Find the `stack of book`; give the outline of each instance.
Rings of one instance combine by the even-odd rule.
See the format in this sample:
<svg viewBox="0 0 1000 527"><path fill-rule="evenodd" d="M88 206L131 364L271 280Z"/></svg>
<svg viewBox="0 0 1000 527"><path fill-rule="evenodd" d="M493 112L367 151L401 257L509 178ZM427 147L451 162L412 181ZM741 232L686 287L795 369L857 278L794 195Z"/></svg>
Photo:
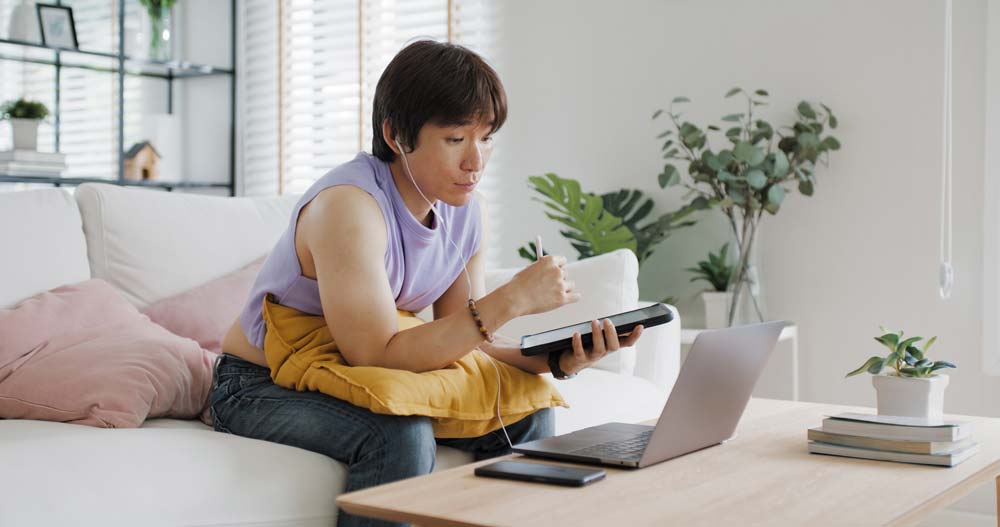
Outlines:
<svg viewBox="0 0 1000 527"><path fill-rule="evenodd" d="M66 170L65 154L59 153L38 152L31 150L12 150L0 152L0 175L50 177L58 177Z"/></svg>
<svg viewBox="0 0 1000 527"><path fill-rule="evenodd" d="M972 423L952 420L926 420L917 418L851 413L843 413L824 419L822 427L808 430L808 448L810 453L909 463L948 466L954 466L973 456L978 450L978 444L972 439Z"/></svg>

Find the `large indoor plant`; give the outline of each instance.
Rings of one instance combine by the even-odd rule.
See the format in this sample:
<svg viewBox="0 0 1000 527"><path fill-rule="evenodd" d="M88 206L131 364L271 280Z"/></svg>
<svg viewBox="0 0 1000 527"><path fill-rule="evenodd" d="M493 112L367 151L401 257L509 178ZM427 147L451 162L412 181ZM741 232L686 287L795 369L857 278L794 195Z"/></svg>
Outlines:
<svg viewBox="0 0 1000 527"><path fill-rule="evenodd" d="M706 131L691 122L681 120L682 116L673 106L689 102L687 97L674 97L667 111L657 110L653 115L654 120L665 114L670 120L669 128L657 136L665 141L661 148L666 163L657 180L662 188L681 184L688 189L689 207L697 208L718 207L725 215L731 228L739 255L731 285L733 296L730 306L729 325L733 323L743 289L748 291L758 318L764 320L753 283L755 273L751 266L751 256L759 225L765 211L773 216L779 211L789 186L796 185L800 193L807 196L813 195L817 162L828 163L829 152L840 148L839 140L825 132L838 126L837 120L827 105L819 104L819 109L804 100L795 108L796 118L793 125L777 129L754 113L756 108L766 104L767 92L759 89L752 93L734 87L726 94L727 98L742 94L746 100L745 110L725 115L721 120L732 125L724 132L716 125L706 126L707 131L720 133L725 139L725 146L712 149ZM687 178L683 178L675 163L686 163Z"/></svg>
<svg viewBox="0 0 1000 527"><path fill-rule="evenodd" d="M690 281L705 281L711 286L711 290L703 291L700 295L704 306L705 328L711 329L722 328L728 325L728 316L732 293L727 290L735 267L728 262L728 251L729 245L727 242L717 254L709 252L707 259L697 262L697 267L685 269L694 275Z"/></svg>
<svg viewBox="0 0 1000 527"><path fill-rule="evenodd" d="M678 210L666 213L643 223L654 207L653 201L637 189L624 189L599 195L583 191L576 180L560 177L553 173L548 173L544 176L531 176L528 181L541 198L533 198L547 207L546 216L562 224L567 229L559 231L577 251L580 259L586 258L624 248L633 251L641 265L653 253L656 246L667 238L675 230L692 225L696 222L686 218L700 206L691 204ZM518 249L519 255L529 260L538 259L534 249L530 243Z"/></svg>
<svg viewBox="0 0 1000 527"><path fill-rule="evenodd" d="M956 368L953 363L945 361L932 361L926 357L927 353L936 340L936 336L928 339L922 348L917 344L924 338L920 337L904 338L904 332L890 332L881 327L883 334L874 339L890 350L887 356L872 356L860 367L848 373L847 377L867 372L873 375L872 380L877 393L878 414L938 419L942 418L944 391L949 381L949 376L934 372L946 368ZM892 370L885 374L880 374L886 367Z"/></svg>
<svg viewBox="0 0 1000 527"><path fill-rule="evenodd" d="M37 150L38 124L49 115L49 111L43 103L22 98L15 101L9 101L0 108L0 120L10 120L12 129L13 141L13 149L18 150Z"/></svg>

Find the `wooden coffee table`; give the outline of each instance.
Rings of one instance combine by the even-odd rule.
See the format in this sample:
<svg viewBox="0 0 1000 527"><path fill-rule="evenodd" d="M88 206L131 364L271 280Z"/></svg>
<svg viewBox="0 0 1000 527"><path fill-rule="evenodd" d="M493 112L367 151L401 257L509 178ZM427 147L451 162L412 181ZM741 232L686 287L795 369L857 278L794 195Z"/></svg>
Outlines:
<svg viewBox="0 0 1000 527"><path fill-rule="evenodd" d="M995 481L1000 506L1000 418L955 416L975 422L974 439L980 443L980 452L957 467L945 468L807 454L806 429L820 425L824 416L850 411L873 412L866 408L761 399L753 399L743 417L733 441L639 470L606 468L606 479L581 489L475 477L474 467L498 461L488 460L343 495L336 500L339 508L354 514L428 526L489 525L530 526L570 525L574 526L693 525L804 525L827 524L850 525L909 525L917 523L929 513L949 505L978 486ZM498 458L542 462L517 455Z"/></svg>

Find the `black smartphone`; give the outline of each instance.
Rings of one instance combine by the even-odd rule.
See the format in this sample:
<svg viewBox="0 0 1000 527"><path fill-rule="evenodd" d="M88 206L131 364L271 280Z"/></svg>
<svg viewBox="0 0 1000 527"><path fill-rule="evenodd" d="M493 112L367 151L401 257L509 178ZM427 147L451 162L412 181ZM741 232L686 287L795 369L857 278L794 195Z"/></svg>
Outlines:
<svg viewBox="0 0 1000 527"><path fill-rule="evenodd" d="M582 342L585 347L591 346L593 342L590 321L581 323L522 337L520 346L522 355L529 356L544 354L554 351L572 349L572 336L574 332L580 332ZM664 304L658 303L647 307L621 313L608 317L615 326L619 337L626 336L637 326L642 325L647 328L667 323L673 319L672 311Z"/></svg>
<svg viewBox="0 0 1000 527"><path fill-rule="evenodd" d="M476 476L555 484L565 486L581 487L604 478L606 474L604 470L598 469L590 469L540 463L512 461L502 461L491 464L477 467L474 472Z"/></svg>

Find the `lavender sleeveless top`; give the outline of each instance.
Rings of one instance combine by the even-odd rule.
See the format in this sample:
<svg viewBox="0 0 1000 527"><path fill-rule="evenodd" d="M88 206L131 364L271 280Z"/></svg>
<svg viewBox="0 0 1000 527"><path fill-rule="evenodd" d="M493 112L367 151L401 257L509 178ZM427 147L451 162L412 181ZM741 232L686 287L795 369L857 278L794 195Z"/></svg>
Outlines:
<svg viewBox="0 0 1000 527"><path fill-rule="evenodd" d="M478 249L481 237L481 212L475 197L466 206L454 207L439 200L435 205L442 217L434 217L432 227L426 227L417 220L406 206L395 184L387 163L362 151L351 161L333 169L318 180L308 189L296 205L287 228L265 261L251 289L250 296L240 316L240 323L250 343L262 349L266 330L262 317L262 304L266 294L271 294L278 303L310 314L323 315L317 281L302 275L294 243L297 221L301 209L323 190L336 185L353 185L366 191L378 202L384 216L388 243L384 258L387 275L398 309L419 312L437 300L462 273L463 266ZM460 261L453 246L447 241L441 219L459 249Z"/></svg>

